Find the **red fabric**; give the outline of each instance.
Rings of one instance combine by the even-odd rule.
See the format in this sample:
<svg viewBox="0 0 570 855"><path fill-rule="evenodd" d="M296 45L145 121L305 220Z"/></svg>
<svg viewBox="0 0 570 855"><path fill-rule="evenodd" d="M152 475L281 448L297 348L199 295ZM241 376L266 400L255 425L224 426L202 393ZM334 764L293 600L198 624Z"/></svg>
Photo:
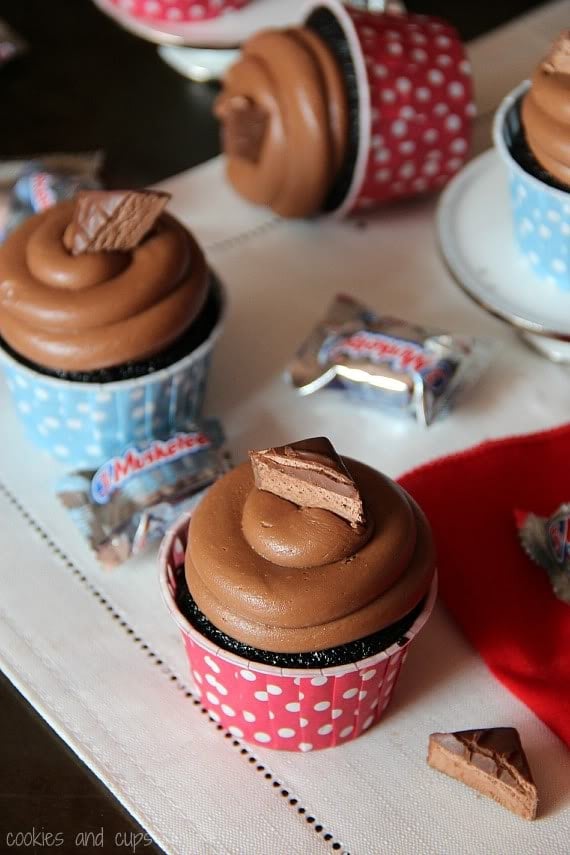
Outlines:
<svg viewBox="0 0 570 855"><path fill-rule="evenodd" d="M485 443L471 450L433 462L405 475L399 481L425 510L433 528L437 547L441 597L467 636L497 678L551 728L570 748L570 606L555 598L547 574L525 555L519 543L514 518L514 509L523 508L543 516L550 516L562 502L570 502L570 424L553 431Z"/></svg>

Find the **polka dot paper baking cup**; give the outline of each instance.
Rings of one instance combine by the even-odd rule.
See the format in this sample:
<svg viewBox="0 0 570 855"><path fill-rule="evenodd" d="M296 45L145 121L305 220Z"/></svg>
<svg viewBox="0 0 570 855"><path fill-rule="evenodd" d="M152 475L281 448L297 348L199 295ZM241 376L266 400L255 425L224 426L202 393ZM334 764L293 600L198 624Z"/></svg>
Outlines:
<svg viewBox="0 0 570 855"><path fill-rule="evenodd" d="M197 22L215 18L227 13L240 9L248 4L251 0L110 0L117 8L136 18L148 20L183 23Z"/></svg>
<svg viewBox="0 0 570 855"><path fill-rule="evenodd" d="M99 384L75 382L44 375L24 365L0 348L0 360L17 414L30 441L72 469L95 469L109 459L121 453L128 444L168 435L200 415L203 402L212 350L221 330L225 301L221 285L215 284L219 290L220 310L218 321L207 339L194 351L166 368L136 379Z"/></svg>
<svg viewBox="0 0 570 855"><path fill-rule="evenodd" d="M344 215L384 203L439 189L462 167L468 154L471 132L471 119L475 113L470 65L458 35L452 26L441 20L421 15L372 12L344 6L334 0L321 0L310 5L307 24L323 32L323 15L333 15L341 27L349 49L357 85L358 150L351 183L345 198L334 213Z"/></svg>
<svg viewBox="0 0 570 855"><path fill-rule="evenodd" d="M521 137L519 109L522 98L530 83L524 82L505 98L496 115L494 126L494 142L508 174L513 225L515 239L522 256L538 278L565 291L570 290L570 193L550 186L539 178L529 173L517 162L512 152L513 143Z"/></svg>
<svg viewBox="0 0 570 855"><path fill-rule="evenodd" d="M432 611L436 596L437 583L435 578L423 610L403 637L389 648L362 661L342 666L322 669L288 669L255 663L219 648L195 629L180 612L176 603L177 573L183 568L189 518L186 514L166 536L160 551L160 578L163 597L182 634L194 683L204 705L214 719L236 736L254 745L281 750L306 752L340 745L358 737L380 720L390 701L410 643L422 628Z"/></svg>

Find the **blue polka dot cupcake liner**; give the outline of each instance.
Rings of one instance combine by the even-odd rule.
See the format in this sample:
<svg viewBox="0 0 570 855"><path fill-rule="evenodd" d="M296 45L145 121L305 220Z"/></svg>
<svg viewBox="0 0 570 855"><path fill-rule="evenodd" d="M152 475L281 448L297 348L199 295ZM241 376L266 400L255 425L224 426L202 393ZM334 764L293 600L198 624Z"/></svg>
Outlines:
<svg viewBox="0 0 570 855"><path fill-rule="evenodd" d="M513 144L521 135L520 102L531 84L526 80L505 98L496 115L494 125L494 144L508 172L511 207L515 240L521 254L537 278L566 291L570 291L570 192L550 186L538 177L525 170L513 156Z"/></svg>
<svg viewBox="0 0 570 855"><path fill-rule="evenodd" d="M220 295L220 313L216 324L207 339L191 353L167 367L139 378L105 383L74 382L42 374L23 364L0 348L0 360L17 414L27 437L34 445L64 464L69 469L96 469L110 458L121 453L129 444L166 436L186 426L201 415L212 352L222 328L226 302L222 287L216 282Z"/></svg>

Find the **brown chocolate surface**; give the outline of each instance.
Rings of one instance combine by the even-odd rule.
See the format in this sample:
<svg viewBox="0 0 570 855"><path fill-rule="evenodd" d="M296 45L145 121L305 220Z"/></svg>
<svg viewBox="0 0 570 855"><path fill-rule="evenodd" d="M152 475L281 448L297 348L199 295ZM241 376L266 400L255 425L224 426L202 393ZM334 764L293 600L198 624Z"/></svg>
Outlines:
<svg viewBox="0 0 570 855"><path fill-rule="evenodd" d="M172 195L154 191L83 191L78 194L74 200L75 205L71 221L64 234L64 246L74 255L104 251L129 251L138 246L156 222Z"/></svg>
<svg viewBox="0 0 570 855"><path fill-rule="evenodd" d="M535 819L538 799L531 771L516 729L503 727L447 733L435 733L430 735L428 754L429 765L492 798L503 806L526 819Z"/></svg>
<svg viewBox="0 0 570 855"><path fill-rule="evenodd" d="M362 497L354 480L329 440L324 437L316 437L278 448L249 452L256 486L260 490L268 491L301 507L308 508L319 508L333 512L353 525L363 525L365 520Z"/></svg>
<svg viewBox="0 0 570 855"><path fill-rule="evenodd" d="M348 140L348 110L345 86L341 71L333 55L323 40L305 27L286 30L269 30L257 34L246 42L240 58L228 71L224 80L224 88L218 102L217 112L224 122L224 113L229 119L228 107L235 98L245 98L268 118L259 159L255 161L241 155L229 146L226 150L228 178L238 192L252 202L269 206L277 213L286 217L309 216L319 211L343 163Z"/></svg>
<svg viewBox="0 0 570 855"><path fill-rule="evenodd" d="M558 39L548 57L543 60L533 75L531 86L522 103L521 116L528 145L539 164L561 183L570 185L570 31L565 31Z"/></svg>
<svg viewBox="0 0 570 855"><path fill-rule="evenodd" d="M199 608L214 625L237 640L261 649L283 652L321 650L358 639L384 628L408 613L427 592L434 573L434 553L430 529L421 511L395 483L363 464L348 459L344 462L355 478L367 506L369 527L354 528L335 514L322 509L302 508L255 487L251 464L244 463L212 486L192 517L186 561L186 576L189 589Z"/></svg>
<svg viewBox="0 0 570 855"><path fill-rule="evenodd" d="M15 351L38 365L54 370L91 371L145 358L161 351L183 334L197 316L206 299L208 275L203 253L193 238L179 222L167 214L161 216L153 233L130 253L96 252L72 256L63 246L63 235L73 216L74 202L62 202L45 212L31 217L12 233L0 249L0 335Z"/></svg>

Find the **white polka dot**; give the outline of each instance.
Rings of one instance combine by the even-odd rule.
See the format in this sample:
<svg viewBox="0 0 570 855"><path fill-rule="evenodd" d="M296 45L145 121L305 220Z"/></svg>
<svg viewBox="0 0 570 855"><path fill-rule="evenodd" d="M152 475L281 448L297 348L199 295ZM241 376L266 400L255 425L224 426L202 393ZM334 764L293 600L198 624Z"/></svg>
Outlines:
<svg viewBox="0 0 570 855"><path fill-rule="evenodd" d="M106 403L110 402L112 397L110 393L108 392L101 392L96 395L96 401L100 403Z"/></svg>
<svg viewBox="0 0 570 855"><path fill-rule="evenodd" d="M142 400L145 396L145 390L142 388L138 388L140 389L136 389L131 392L130 397L132 401L137 401Z"/></svg>
<svg viewBox="0 0 570 855"><path fill-rule="evenodd" d="M354 728L355 727L351 725L342 729L340 732L340 738L344 738L348 736L353 732Z"/></svg>
<svg viewBox="0 0 570 855"><path fill-rule="evenodd" d="M441 116L445 115L449 112L449 108L447 104L443 102L439 102L441 103L436 104L433 110L434 115Z"/></svg>
<svg viewBox="0 0 570 855"><path fill-rule="evenodd" d="M439 47L444 48L451 46L451 40L448 36L444 35L438 35L435 40L435 44Z"/></svg>
<svg viewBox="0 0 570 855"><path fill-rule="evenodd" d="M560 227L561 234L565 236L569 236L570 234L570 223L563 222Z"/></svg>
<svg viewBox="0 0 570 855"><path fill-rule="evenodd" d="M545 225L543 224L539 226L538 231L539 235L544 239L548 239L551 237L552 233L550 229Z"/></svg>
<svg viewBox="0 0 570 855"><path fill-rule="evenodd" d="M18 375L15 376L15 381L17 385L21 388L27 388L28 384L28 383L22 376Z"/></svg>
<svg viewBox="0 0 570 855"><path fill-rule="evenodd" d="M210 703L215 704L213 705L218 705L220 702L216 695L209 691L207 692L206 693L206 697Z"/></svg>
<svg viewBox="0 0 570 855"><path fill-rule="evenodd" d="M344 699L350 699L356 696L357 695L359 690L356 688L352 688L347 690L342 695Z"/></svg>
<svg viewBox="0 0 570 855"><path fill-rule="evenodd" d="M300 692L299 691L298 698L299 696L299 700L303 700L305 696L304 693Z"/></svg>
<svg viewBox="0 0 570 855"><path fill-rule="evenodd" d="M231 707L226 704L222 704L221 707L222 710L226 715L230 717L234 717L236 714L235 710Z"/></svg>
<svg viewBox="0 0 570 855"><path fill-rule="evenodd" d="M47 436L48 435L48 431L47 430L44 426L40 424L37 428L39 434L43 436Z"/></svg>
<svg viewBox="0 0 570 855"><path fill-rule="evenodd" d="M329 701L321 701L316 703L313 707L315 711L321 712L327 710L331 705Z"/></svg>
<svg viewBox="0 0 570 855"><path fill-rule="evenodd" d="M370 669L361 674L361 678L363 682L365 682L371 680L376 674L376 669Z"/></svg>
<svg viewBox="0 0 570 855"><path fill-rule="evenodd" d="M271 739L270 735L264 732L258 732L254 733L254 739L259 742L262 743L267 743L271 741Z"/></svg>
<svg viewBox="0 0 570 855"><path fill-rule="evenodd" d="M204 658L204 661L211 670L218 674L222 671L221 670L219 666L210 656L206 655Z"/></svg>
<svg viewBox="0 0 570 855"><path fill-rule="evenodd" d="M233 725L228 728L228 730L234 737L239 738L243 738L244 735L242 730L241 729Z"/></svg>
<svg viewBox="0 0 570 855"><path fill-rule="evenodd" d="M244 719L248 722L252 723L256 721L256 716L252 713L250 711L244 710L242 713Z"/></svg>
<svg viewBox="0 0 570 855"><path fill-rule="evenodd" d="M256 680L256 676L251 671L245 670L241 670L240 673L241 677L246 680L252 682Z"/></svg>
<svg viewBox="0 0 570 855"><path fill-rule="evenodd" d="M372 137L371 143L371 147L373 148L377 148L382 147L384 143L384 139L382 135L378 134L374 134Z"/></svg>
<svg viewBox="0 0 570 855"><path fill-rule="evenodd" d="M219 693L224 696L227 696L228 692L228 691L218 680L215 684L215 687L218 692Z"/></svg>
<svg viewBox="0 0 570 855"><path fill-rule="evenodd" d="M31 412L32 408L30 404L28 402L24 401L19 401L17 405L18 408L20 412L24 414L28 414Z"/></svg>
<svg viewBox="0 0 570 855"><path fill-rule="evenodd" d="M296 702L291 702L285 705L285 709L289 712L299 712L300 710L300 703Z"/></svg>
<svg viewBox="0 0 570 855"><path fill-rule="evenodd" d="M392 173L390 169L384 168L376 171L376 178L379 182L384 183L388 182L392 178Z"/></svg>
<svg viewBox="0 0 570 855"><path fill-rule="evenodd" d="M393 136L397 137L401 137L405 136L408 130L408 125L404 120L398 119L392 122L391 128L391 132Z"/></svg>
<svg viewBox="0 0 570 855"><path fill-rule="evenodd" d="M69 450L66 446L62 445L56 445L54 448L54 453L58 456L62 457L66 457L69 456Z"/></svg>
<svg viewBox="0 0 570 855"><path fill-rule="evenodd" d="M424 44L427 42L427 38L423 33L415 32L413 33L412 33L410 37L412 42L416 44Z"/></svg>
<svg viewBox="0 0 570 855"><path fill-rule="evenodd" d="M402 37L400 32L396 30L386 30L384 33L385 38L391 40L401 40Z"/></svg>
<svg viewBox="0 0 570 855"><path fill-rule="evenodd" d="M464 85L458 81L454 81L449 84L447 88L449 93L451 97L456 98L461 98L465 95L465 90Z"/></svg>
<svg viewBox="0 0 570 855"><path fill-rule="evenodd" d="M388 149L382 148L376 152L375 157L376 162L381 163L387 163L391 158L391 153Z"/></svg>
<svg viewBox="0 0 570 855"><path fill-rule="evenodd" d="M422 167L422 171L425 175L432 176L436 175L440 171L440 167L438 162L432 159L427 161Z"/></svg>
<svg viewBox="0 0 570 855"><path fill-rule="evenodd" d="M401 92L405 94L411 91L412 86L411 82L408 78L404 77L399 77L396 81L396 88Z"/></svg>
<svg viewBox="0 0 570 855"><path fill-rule="evenodd" d="M406 162L400 167L399 172L399 176L404 179L408 179L412 178L415 174L416 169L414 164L410 162Z"/></svg>
<svg viewBox="0 0 570 855"><path fill-rule="evenodd" d="M363 730L365 730L369 728L373 722L374 720L374 716L370 715L365 721L363 725Z"/></svg>
<svg viewBox="0 0 570 855"><path fill-rule="evenodd" d="M382 64L374 64L374 72L377 77L384 78L388 75L388 70L386 66Z"/></svg>
<svg viewBox="0 0 570 855"><path fill-rule="evenodd" d="M429 69L427 76L429 81L434 85L440 85L444 82L445 78L443 73L438 69Z"/></svg>
<svg viewBox="0 0 570 855"><path fill-rule="evenodd" d="M551 266L556 273L562 274L567 272L567 266L565 262L561 259L554 259Z"/></svg>
<svg viewBox="0 0 570 855"><path fill-rule="evenodd" d="M458 138L453 140L450 144L449 149L452 153L459 154L464 153L467 149L467 144L466 140L462 138Z"/></svg>
<svg viewBox="0 0 570 855"><path fill-rule="evenodd" d="M91 414L91 419L96 423L101 423L107 420L107 415L105 412L101 411L96 411Z"/></svg>
<svg viewBox="0 0 570 855"><path fill-rule="evenodd" d="M466 106L465 111L465 115L469 117L475 117L477 114L477 110L476 105L472 102Z"/></svg>
<svg viewBox="0 0 570 855"><path fill-rule="evenodd" d="M193 675L195 680L200 684L202 684L203 680L201 675L199 672L195 671L193 671Z"/></svg>
<svg viewBox="0 0 570 855"><path fill-rule="evenodd" d="M217 681L215 677L214 676L210 674L205 674L205 679L210 685L215 687L217 685Z"/></svg>
<svg viewBox="0 0 570 855"><path fill-rule="evenodd" d="M66 420L66 426L71 430L82 430L82 424L81 420L71 418Z"/></svg>
<svg viewBox="0 0 570 855"><path fill-rule="evenodd" d="M414 108L410 105L404 105L399 112L400 117L407 120L413 120L416 116L416 112Z"/></svg>
<svg viewBox="0 0 570 855"><path fill-rule="evenodd" d="M333 720L338 718L343 715L343 711L344 710L336 708L338 709L333 709L331 713L331 716Z"/></svg>
<svg viewBox="0 0 570 855"><path fill-rule="evenodd" d="M368 694L366 690L361 690L358 696L359 700L362 700L366 698L367 694Z"/></svg>
<svg viewBox="0 0 570 855"><path fill-rule="evenodd" d="M294 737L297 733L292 728L288 728L284 727L286 728L280 728L278 731L278 735L281 737L286 739Z"/></svg>
<svg viewBox="0 0 570 855"><path fill-rule="evenodd" d="M254 697L258 700L262 702L264 702L268 700L268 696L267 692L263 691L258 691L254 693Z"/></svg>
<svg viewBox="0 0 570 855"><path fill-rule="evenodd" d="M282 694L282 688L273 684L268 684L267 687L267 691L269 694L277 696Z"/></svg>
<svg viewBox="0 0 570 855"><path fill-rule="evenodd" d="M415 48L417 49L412 50L411 55L414 61L420 63L426 62L428 58L428 54L424 49L420 48Z"/></svg>
<svg viewBox="0 0 570 855"><path fill-rule="evenodd" d="M531 263L531 264L536 265L539 263L539 257L537 253L533 251L532 251L528 253L528 258Z"/></svg>
<svg viewBox="0 0 570 855"><path fill-rule="evenodd" d="M220 717L218 713L214 711L209 711L209 715L210 719L217 723L221 722L220 721Z"/></svg>
<svg viewBox="0 0 570 855"><path fill-rule="evenodd" d="M465 59L460 62L459 67L460 72L464 74L465 75L471 75L471 65L469 61Z"/></svg>
<svg viewBox="0 0 570 855"><path fill-rule="evenodd" d="M419 87L415 93L417 100L424 102L426 102L430 100L432 96L430 90L426 87Z"/></svg>
<svg viewBox="0 0 570 855"><path fill-rule="evenodd" d="M86 450L87 454L91 457L98 457L102 455L102 450L100 446L94 445L87 445Z"/></svg>
<svg viewBox="0 0 570 855"><path fill-rule="evenodd" d="M300 717L299 723L302 728L307 727L309 723L308 719Z"/></svg>
<svg viewBox="0 0 570 855"><path fill-rule="evenodd" d="M44 389L40 387L34 390L34 394L37 399L42 401L46 401L49 400L49 393Z"/></svg>
<svg viewBox="0 0 570 855"><path fill-rule="evenodd" d="M381 95L381 99L386 103L392 103L396 100L396 96L395 92L391 89L386 88L382 91Z"/></svg>
<svg viewBox="0 0 570 855"><path fill-rule="evenodd" d="M317 731L319 735L327 735L331 733L333 729L333 728L332 724L326 724L322 726Z"/></svg>
<svg viewBox="0 0 570 855"><path fill-rule="evenodd" d="M371 709L375 709L378 705L378 698L375 698L371 704Z"/></svg>
<svg viewBox="0 0 570 855"><path fill-rule="evenodd" d="M525 235L534 231L534 225L531 220L525 217L520 224L520 229L521 234Z"/></svg>
<svg viewBox="0 0 570 855"><path fill-rule="evenodd" d="M299 750L303 752L308 752L312 750L314 746L310 743L306 742L300 742L298 746Z"/></svg>
<svg viewBox="0 0 570 855"><path fill-rule="evenodd" d="M457 171L461 167L463 163L462 159L458 158L452 158L447 161L447 167L450 172Z"/></svg>
<svg viewBox="0 0 570 855"><path fill-rule="evenodd" d="M328 678L324 676L317 676L312 678L310 682L314 686L320 686L324 685L328 682Z"/></svg>
<svg viewBox="0 0 570 855"><path fill-rule="evenodd" d="M551 209L549 210L548 210L546 215L548 220L554 223L558 223L561 219L561 215L558 211Z"/></svg>
<svg viewBox="0 0 570 855"><path fill-rule="evenodd" d="M404 155L409 155L413 153L416 149L416 145L414 141L410 140L405 140L404 142L400 143L399 148L400 152Z"/></svg>
<svg viewBox="0 0 570 855"><path fill-rule="evenodd" d="M440 67L447 67L452 64L452 60L450 56L445 54L437 55L436 62Z"/></svg>
<svg viewBox="0 0 570 855"><path fill-rule="evenodd" d="M60 427L60 423L58 419L53 417L49 416L44 419L43 423L47 429L56 429Z"/></svg>
<svg viewBox="0 0 570 855"><path fill-rule="evenodd" d="M143 407L138 407L134 409L133 409L131 413L132 418L136 420L139 419L143 418L145 414L145 408Z"/></svg>
<svg viewBox="0 0 570 855"><path fill-rule="evenodd" d="M388 52L394 55L400 55L403 53L403 49L402 45L398 42L393 41L388 44L387 48Z"/></svg>
<svg viewBox="0 0 570 855"><path fill-rule="evenodd" d="M456 131L460 129L462 124L460 117L455 114L451 114L446 118L445 123L446 128L451 131Z"/></svg>
<svg viewBox="0 0 570 855"><path fill-rule="evenodd" d="M429 144L433 143L437 140L439 136L439 132L434 128L430 128L424 132L423 137L424 141Z"/></svg>
<svg viewBox="0 0 570 855"><path fill-rule="evenodd" d="M79 413L86 414L90 412L90 405L86 403L79 403L76 408Z"/></svg>

